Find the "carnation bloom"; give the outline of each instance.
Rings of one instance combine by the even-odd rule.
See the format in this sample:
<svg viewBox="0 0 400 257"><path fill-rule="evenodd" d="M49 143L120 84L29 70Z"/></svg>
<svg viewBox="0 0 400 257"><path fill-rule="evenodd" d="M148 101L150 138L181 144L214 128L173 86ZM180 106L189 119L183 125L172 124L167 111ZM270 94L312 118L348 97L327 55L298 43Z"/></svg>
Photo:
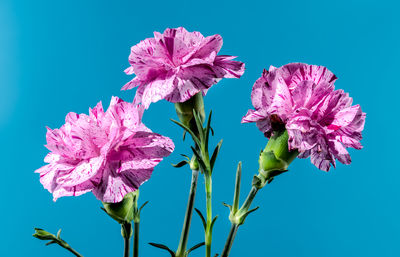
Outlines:
<svg viewBox="0 0 400 257"><path fill-rule="evenodd" d="M138 86L134 102L143 104L147 110L150 103L165 99L173 103L186 101L196 94L202 92L204 96L209 88L223 78L239 78L244 72L244 63L232 60L235 56L217 55L223 44L221 35L216 35L205 37L200 32L189 32L182 27L174 29L166 29L163 34L154 31L154 38L147 38L131 48L131 53L129 57L130 67L124 71L128 74L136 74L136 77L121 89L125 90Z"/></svg>
<svg viewBox="0 0 400 257"><path fill-rule="evenodd" d="M359 105L352 106L352 99L342 90L334 90L334 83L336 76L325 67L300 63L293 63L277 68L270 66L269 71L264 70L263 74L255 83L252 90L251 98L255 110L251 110L242 118L242 123L255 122L260 130L269 138L274 130L287 129L289 137L289 150L297 149L300 153L299 158L311 157L311 162L321 170L328 171L331 163L335 168L335 159L345 164L350 164L351 158L345 147L362 148L360 141L362 137L361 133L364 127L365 115Z"/></svg>
<svg viewBox="0 0 400 257"><path fill-rule="evenodd" d="M89 110L89 115L83 114L70 113L66 116L65 123L60 129L48 129L46 136L47 142L46 147L51 151L44 159L48 164L35 171L40 174L40 181L46 189L53 193L54 200L63 196L77 196L92 191L97 198L104 202L120 202L127 193L135 191L144 182L149 179L154 167L174 150L174 145L170 138L151 132L141 121L144 108L124 101L114 96L108 109L105 113L100 101L95 108Z"/></svg>

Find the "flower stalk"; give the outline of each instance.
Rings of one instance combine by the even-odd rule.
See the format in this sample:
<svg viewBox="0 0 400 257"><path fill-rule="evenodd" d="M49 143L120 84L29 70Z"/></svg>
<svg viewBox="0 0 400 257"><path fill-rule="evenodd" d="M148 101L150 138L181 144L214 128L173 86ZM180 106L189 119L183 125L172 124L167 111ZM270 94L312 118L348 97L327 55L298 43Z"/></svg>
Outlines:
<svg viewBox="0 0 400 257"><path fill-rule="evenodd" d="M133 242L133 257L138 257L139 249L139 234L140 214L142 209L148 202L147 200L139 209L138 206L139 190L134 191L126 195L122 201L118 203L103 203L104 207L103 210L112 218L121 224L121 233L124 240L124 257L129 256L130 248L130 238L134 235ZM134 223L134 231L132 228L132 220Z"/></svg>
<svg viewBox="0 0 400 257"><path fill-rule="evenodd" d="M242 169L240 161L237 170L233 205L223 204L230 209L229 219L232 225L225 244L221 257L227 257L230 251L239 226L243 225L247 216L258 209L259 207L250 210L251 205L259 190L272 181L274 177L286 172L289 165L298 155L298 151L294 150L290 151L288 147L288 134L286 130L274 131L264 150L260 153L259 162L259 171L258 175L254 176L251 189L247 197L240 208L238 208L239 203L241 176L241 171Z"/></svg>
<svg viewBox="0 0 400 257"><path fill-rule="evenodd" d="M185 161L181 164L189 164L192 174L191 183L186 211L184 220L180 239L177 251L175 253L176 257L184 257L188 255L187 246L191 222L195 200L195 196L196 196L199 167L198 162L195 155L193 155L190 161ZM194 117L193 110L195 110L199 113L202 120L205 120L204 103L202 93L198 93L187 101L180 103L175 103L175 109L180 121L183 124L191 129L195 135L199 135L195 121ZM185 138L186 130L184 130L183 141ZM179 167L179 164L174 166Z"/></svg>
<svg viewBox="0 0 400 257"><path fill-rule="evenodd" d="M206 202L206 218L202 215L200 211L196 209L197 212L202 220L205 232L206 257L211 257L211 251L212 229L217 217L213 218L212 213L212 175L213 167L220 149L222 143L222 139L216 147L211 157L211 159L208 150L209 135L211 130L211 118L212 112L210 112L208 119L207 124L205 128L203 126L203 121L201 115L193 108L193 115L195 122L196 127L191 128L187 125L182 122L171 120L178 125L182 127L185 131L191 135L195 143L195 147L191 147L194 155L197 160L199 167L201 171L204 175L205 180ZM197 129L194 132L193 129Z"/></svg>
<svg viewBox="0 0 400 257"><path fill-rule="evenodd" d="M185 215L181 236L178 248L176 252L176 256L178 257L182 257L186 256L186 250L190 228L191 220L193 212L194 205L196 192L197 188L197 184L199 171L197 166L197 169L191 165L192 170L192 174L191 185L189 195L188 202ZM195 161L195 157L191 159Z"/></svg>

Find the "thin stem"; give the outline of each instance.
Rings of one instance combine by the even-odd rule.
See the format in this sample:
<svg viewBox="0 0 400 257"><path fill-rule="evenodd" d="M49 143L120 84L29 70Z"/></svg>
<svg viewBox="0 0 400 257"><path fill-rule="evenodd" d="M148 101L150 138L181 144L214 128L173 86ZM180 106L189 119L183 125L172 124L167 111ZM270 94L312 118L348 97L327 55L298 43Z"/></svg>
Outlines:
<svg viewBox="0 0 400 257"><path fill-rule="evenodd" d="M126 222L126 223L121 224L122 229L122 233L124 241L124 257L129 257L130 247L130 240L132 227L131 224Z"/></svg>
<svg viewBox="0 0 400 257"><path fill-rule="evenodd" d="M212 232L212 226L211 228L212 222L212 181L211 176L210 174L206 174L205 179L206 199L206 213L207 211L206 217L207 215L206 224L205 239L206 253L206 257L211 257L211 252Z"/></svg>
<svg viewBox="0 0 400 257"><path fill-rule="evenodd" d="M133 242L134 240L133 249L133 257L138 257L139 255L139 230L140 222L134 222L134 235Z"/></svg>
<svg viewBox="0 0 400 257"><path fill-rule="evenodd" d="M229 234L224 247L223 251L221 255L221 257L227 257L229 254L235 237L239 226L238 224L232 224L231 227Z"/></svg>
<svg viewBox="0 0 400 257"><path fill-rule="evenodd" d="M185 255L188 239L193 211L197 187L198 175L199 171L193 168L192 173L191 185L190 189L188 201L185 215L184 222L181 234L179 245L176 254L177 257L183 256Z"/></svg>
<svg viewBox="0 0 400 257"><path fill-rule="evenodd" d="M232 226L225 244L221 257L227 257L233 244L237 231L240 225L241 224L238 224L232 223ZM251 205L251 204L255 197L259 189L257 187L253 186L252 187L246 199L241 207L238 212L240 213L244 213L248 211Z"/></svg>
<svg viewBox="0 0 400 257"><path fill-rule="evenodd" d="M62 246L73 254L78 257L84 257L75 250L68 245L64 246Z"/></svg>
<svg viewBox="0 0 400 257"><path fill-rule="evenodd" d="M129 253L130 249L129 250L130 246L130 242L129 238L124 238L124 257L129 257Z"/></svg>
<svg viewBox="0 0 400 257"><path fill-rule="evenodd" d="M247 211L250 207L250 206L256 195L259 189L254 186L253 185L248 195L241 208L239 209L241 210L245 210Z"/></svg>

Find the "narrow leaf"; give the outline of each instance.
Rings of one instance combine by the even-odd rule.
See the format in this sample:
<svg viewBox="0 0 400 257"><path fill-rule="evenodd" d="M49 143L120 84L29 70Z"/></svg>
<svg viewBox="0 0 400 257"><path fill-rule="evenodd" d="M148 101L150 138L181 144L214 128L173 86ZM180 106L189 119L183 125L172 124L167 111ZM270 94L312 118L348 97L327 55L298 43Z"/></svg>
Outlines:
<svg viewBox="0 0 400 257"><path fill-rule="evenodd" d="M139 215L141 211L149 202L149 201L145 201L147 202L143 203L139 209Z"/></svg>
<svg viewBox="0 0 400 257"><path fill-rule="evenodd" d="M221 147L223 140L220 140L216 147L215 148L210 161L211 169L212 172L216 159Z"/></svg>
<svg viewBox="0 0 400 257"><path fill-rule="evenodd" d="M222 204L226 207L228 207L231 212L232 210L232 206L228 204L227 205L224 201Z"/></svg>
<svg viewBox="0 0 400 257"><path fill-rule="evenodd" d="M198 113L197 113L195 109L193 109L193 113L195 120L196 125L200 138L200 142L204 143L204 135L203 122L200 117Z"/></svg>
<svg viewBox="0 0 400 257"><path fill-rule="evenodd" d="M205 149L208 150L209 135L211 126L210 126L212 114L212 112L211 110L208 117L207 126L206 124L205 139Z"/></svg>
<svg viewBox="0 0 400 257"><path fill-rule="evenodd" d="M214 217L211 223L210 227L210 231L212 231L214 224L218 217L218 215Z"/></svg>
<svg viewBox="0 0 400 257"><path fill-rule="evenodd" d="M61 229L59 229L57 233L57 238L60 239Z"/></svg>
<svg viewBox="0 0 400 257"><path fill-rule="evenodd" d="M202 242L202 243L197 244L192 247L191 248L187 250L187 254L188 254L192 251L206 244L204 243L206 242Z"/></svg>
<svg viewBox="0 0 400 257"><path fill-rule="evenodd" d="M57 243L56 241L50 241L45 244L46 246Z"/></svg>
<svg viewBox="0 0 400 257"><path fill-rule="evenodd" d="M243 215L243 223L244 221L250 213L251 213L257 210L258 209L260 208L258 207L255 208L247 212Z"/></svg>
<svg viewBox="0 0 400 257"><path fill-rule="evenodd" d="M184 157L188 160L190 160L190 159L187 155L183 154L179 154Z"/></svg>
<svg viewBox="0 0 400 257"><path fill-rule="evenodd" d="M241 162L239 162L237 168L236 176L235 187L233 203L233 211L234 213L238 210L239 206L240 191L241 177L242 166Z"/></svg>
<svg viewBox="0 0 400 257"><path fill-rule="evenodd" d="M162 244L152 243L148 243L154 247L162 249L167 251L172 255L170 256L175 257L175 253L169 248L166 246Z"/></svg>
<svg viewBox="0 0 400 257"><path fill-rule="evenodd" d="M195 143L200 147L201 145L199 139L193 132L191 129L182 123L172 119L170 120L173 122L184 129L185 130L191 135Z"/></svg>
<svg viewBox="0 0 400 257"><path fill-rule="evenodd" d="M173 167L178 168L185 166L187 163L188 165L188 161L184 160L185 161L182 161L176 164L172 164Z"/></svg>
<svg viewBox="0 0 400 257"><path fill-rule="evenodd" d="M204 162L201 157L200 153L194 148L191 145L191 148L193 152L196 157L202 171L205 172L206 172L206 167Z"/></svg>
<svg viewBox="0 0 400 257"><path fill-rule="evenodd" d="M205 230L206 228L206 221L204 217L199 209L195 208L195 210L201 219L204 227Z"/></svg>

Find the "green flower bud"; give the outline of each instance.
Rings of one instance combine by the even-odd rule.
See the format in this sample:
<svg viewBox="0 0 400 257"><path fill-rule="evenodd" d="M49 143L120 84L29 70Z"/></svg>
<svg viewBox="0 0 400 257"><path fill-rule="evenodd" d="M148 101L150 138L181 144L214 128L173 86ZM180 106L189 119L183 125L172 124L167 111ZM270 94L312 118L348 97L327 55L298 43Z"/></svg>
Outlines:
<svg viewBox="0 0 400 257"><path fill-rule="evenodd" d="M194 156L196 155L193 155L190 161L189 166L190 164L190 169L193 170L199 170L199 165L196 157Z"/></svg>
<svg viewBox="0 0 400 257"><path fill-rule="evenodd" d="M35 228L35 234L34 232L33 236L41 240L52 240L56 239L56 236L44 230L39 228Z"/></svg>
<svg viewBox="0 0 400 257"><path fill-rule="evenodd" d="M253 184L259 188L263 187L267 182L272 180L276 176L282 173L287 171L289 165L299 154L297 150L289 151L288 144L288 134L286 130L282 131L274 131L265 148L260 154L259 161L259 175L253 180Z"/></svg>
<svg viewBox="0 0 400 257"><path fill-rule="evenodd" d="M202 121L206 120L205 119L205 115L203 97L201 92L199 92L188 100L184 102L180 103L181 102L175 103L175 109L180 121L185 125L189 127L193 132L197 131L197 127L193 116L193 108L200 116Z"/></svg>
<svg viewBox="0 0 400 257"><path fill-rule="evenodd" d="M107 213L108 215L121 224L126 223L131 223L134 218L134 204L135 200L139 197L139 190L135 190L137 191L126 194L124 198L121 202L115 203L103 203L104 209Z"/></svg>

